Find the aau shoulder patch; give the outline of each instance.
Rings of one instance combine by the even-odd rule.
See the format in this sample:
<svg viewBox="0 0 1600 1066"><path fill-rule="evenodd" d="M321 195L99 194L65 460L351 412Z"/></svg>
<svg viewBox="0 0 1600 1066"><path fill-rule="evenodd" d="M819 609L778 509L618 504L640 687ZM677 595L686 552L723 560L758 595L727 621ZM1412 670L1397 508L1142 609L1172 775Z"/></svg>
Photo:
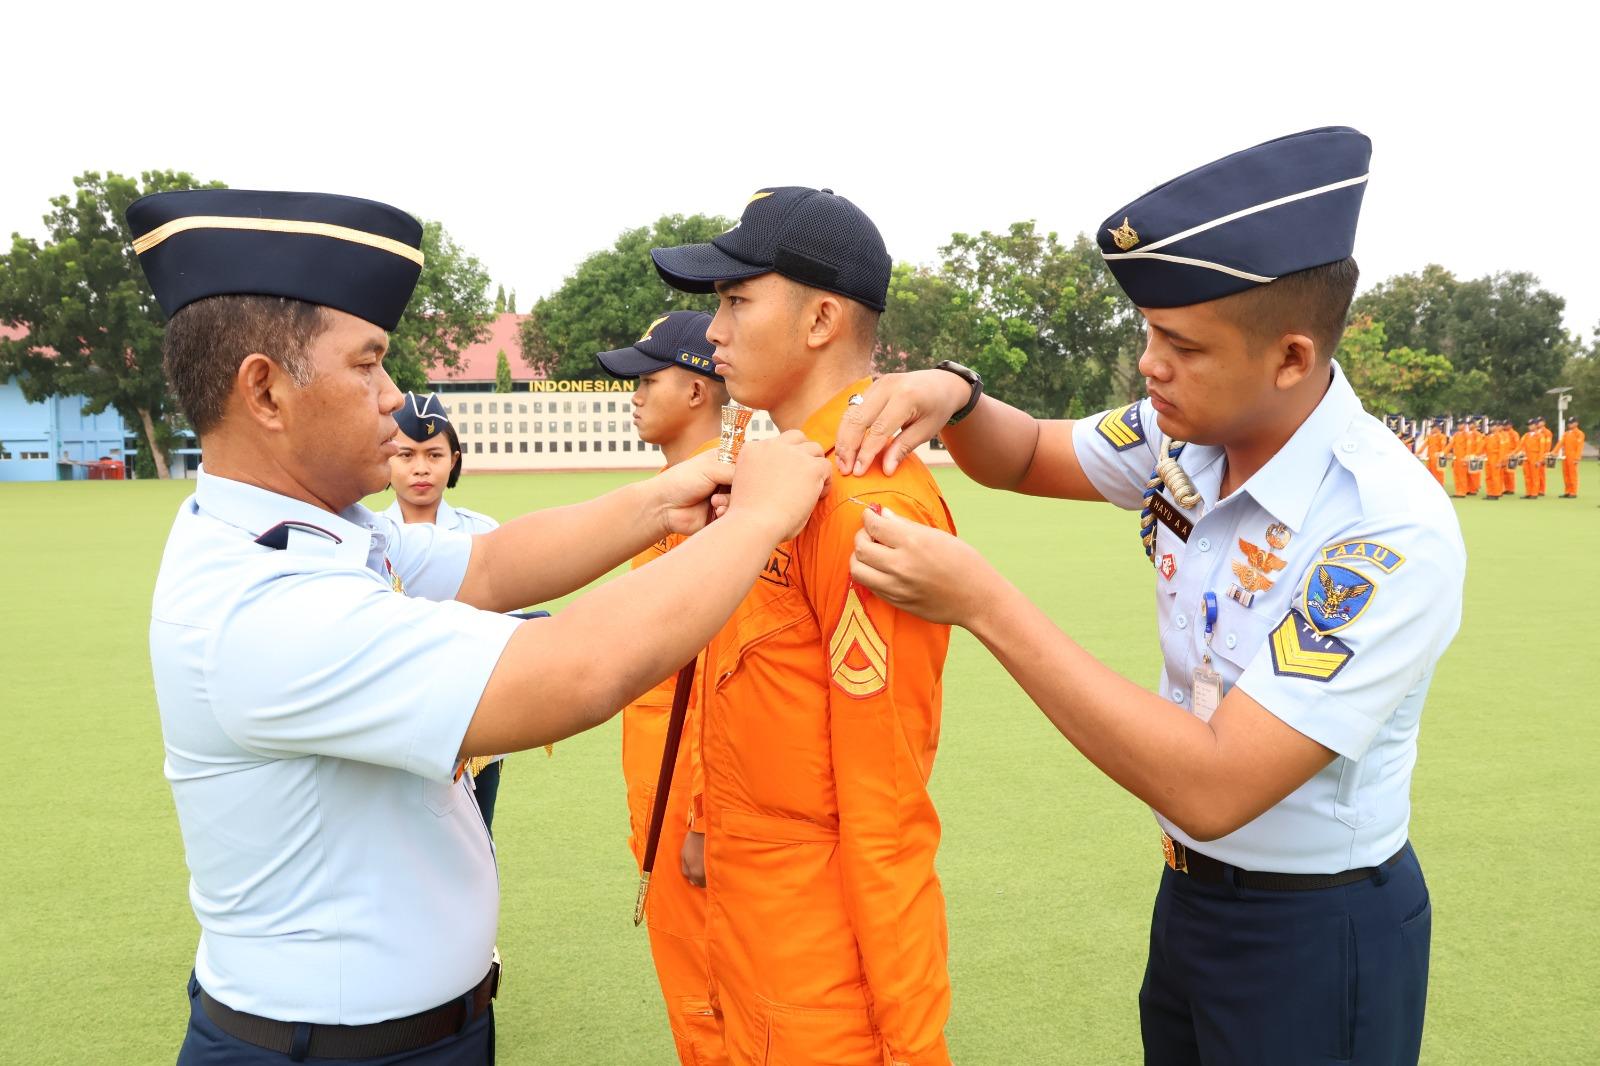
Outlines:
<svg viewBox="0 0 1600 1066"><path fill-rule="evenodd" d="M1314 567L1306 582L1304 598L1307 618L1320 633L1327 634L1341 630L1354 623L1370 604L1375 594L1376 582L1371 578L1345 567L1328 563L1320 563Z"/></svg>
<svg viewBox="0 0 1600 1066"><path fill-rule="evenodd" d="M1337 638L1320 632L1305 619L1298 610L1291 608L1283 620L1271 633L1269 643L1274 670L1277 675L1327 682L1333 679L1353 656L1351 649Z"/></svg>
<svg viewBox="0 0 1600 1066"><path fill-rule="evenodd" d="M1143 443L1145 438L1142 428L1138 404L1132 404L1106 412L1095 426L1099 434L1118 451L1124 451Z"/></svg>
<svg viewBox="0 0 1600 1066"><path fill-rule="evenodd" d="M848 589L843 613L830 640L829 651L830 671L833 682L852 698L866 698L877 694L887 687L888 650L853 586Z"/></svg>

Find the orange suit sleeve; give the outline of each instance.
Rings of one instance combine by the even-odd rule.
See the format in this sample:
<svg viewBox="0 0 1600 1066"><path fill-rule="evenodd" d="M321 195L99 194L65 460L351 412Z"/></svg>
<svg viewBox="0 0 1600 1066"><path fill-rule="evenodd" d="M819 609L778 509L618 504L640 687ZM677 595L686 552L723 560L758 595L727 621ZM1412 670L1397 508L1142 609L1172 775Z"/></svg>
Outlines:
<svg viewBox="0 0 1600 1066"><path fill-rule="evenodd" d="M934 499L938 520L915 498L897 491L869 492L839 505L818 525L813 557L805 568L807 590L828 648L830 741L839 812L840 858L846 910L862 957L873 1014L895 1065L920 1066L950 1062L943 1031L950 1003L944 899L934 868L941 827L927 787L938 738L944 662L950 630L899 611L849 582L849 564L864 502L875 501L912 520L949 528L942 503Z"/></svg>

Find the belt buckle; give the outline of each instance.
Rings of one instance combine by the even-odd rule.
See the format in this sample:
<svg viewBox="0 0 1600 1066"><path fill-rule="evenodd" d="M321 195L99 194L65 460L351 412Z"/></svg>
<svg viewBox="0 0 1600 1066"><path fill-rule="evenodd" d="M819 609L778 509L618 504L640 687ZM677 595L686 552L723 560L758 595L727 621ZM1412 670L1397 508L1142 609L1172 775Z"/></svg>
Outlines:
<svg viewBox="0 0 1600 1066"><path fill-rule="evenodd" d="M1162 836L1162 845L1164 861L1168 867L1178 872L1188 873L1187 855L1185 846L1173 840L1164 830Z"/></svg>

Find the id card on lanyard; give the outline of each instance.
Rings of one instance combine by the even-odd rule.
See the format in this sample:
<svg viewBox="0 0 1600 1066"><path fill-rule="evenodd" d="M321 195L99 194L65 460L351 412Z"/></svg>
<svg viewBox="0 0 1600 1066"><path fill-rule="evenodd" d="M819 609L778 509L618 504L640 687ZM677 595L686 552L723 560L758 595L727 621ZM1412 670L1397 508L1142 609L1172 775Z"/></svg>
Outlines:
<svg viewBox="0 0 1600 1066"><path fill-rule="evenodd" d="M1196 716L1208 723L1220 704L1222 697L1222 678L1212 666L1211 647L1218 614L1218 601L1215 593L1209 591L1204 594L1204 636L1205 646L1202 663L1193 670L1191 707Z"/></svg>

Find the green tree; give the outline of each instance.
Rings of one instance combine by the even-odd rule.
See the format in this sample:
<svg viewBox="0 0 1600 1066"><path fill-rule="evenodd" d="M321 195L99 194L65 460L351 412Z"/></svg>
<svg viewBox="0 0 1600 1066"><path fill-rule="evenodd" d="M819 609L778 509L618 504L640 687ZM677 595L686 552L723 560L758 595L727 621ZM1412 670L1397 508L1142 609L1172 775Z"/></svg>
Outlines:
<svg viewBox="0 0 1600 1066"><path fill-rule="evenodd" d="M659 279L648 252L653 247L705 242L729 229L733 223L721 217L668 215L651 225L625 231L611 248L589 255L555 293L537 300L521 327L522 357L528 366L554 379L593 379L601 374L593 355L633 343L654 317L676 309L714 309L715 297L687 294L672 289Z"/></svg>
<svg viewBox="0 0 1600 1066"><path fill-rule="evenodd" d="M1456 373L1453 392L1444 400L1456 413L1485 412L1521 420L1543 410L1545 391L1554 385L1574 347L1562 324L1564 299L1540 287L1536 276L1521 272L1504 272L1464 282L1436 264L1418 273L1389 278L1355 300L1355 311L1383 323L1391 346L1446 356Z"/></svg>
<svg viewBox="0 0 1600 1066"><path fill-rule="evenodd" d="M1389 347L1385 325L1363 314L1355 317L1345 331L1336 355L1349 381L1368 410L1377 415L1402 414L1412 418L1429 416L1443 409L1461 385L1449 359L1443 356L1406 347Z"/></svg>
<svg viewBox="0 0 1600 1066"><path fill-rule="evenodd" d="M509 313L517 314L516 299L516 292L513 288L507 295L505 310Z"/></svg>
<svg viewBox="0 0 1600 1066"><path fill-rule="evenodd" d="M498 285L494 301L494 313L498 315L506 310L506 293L503 285Z"/></svg>
<svg viewBox="0 0 1600 1066"><path fill-rule="evenodd" d="M389 355L385 364L397 384L404 390L421 391L428 389L428 372L438 367L456 367L462 350L487 338L493 314L488 291L489 277L479 260L456 245L440 223L425 221L422 245L425 261L416 289L396 329L390 335Z"/></svg>
<svg viewBox="0 0 1600 1066"><path fill-rule="evenodd" d="M1112 392L1112 371L1132 352L1138 352L1143 320L1115 283L1095 246L1083 235L1067 246L1053 233L1039 233L1033 222L1018 222L1005 233L955 234L940 251L942 262L933 270L899 266L892 275L889 304L880 334L886 362L917 368L950 357L971 366L985 377L986 390L1039 417L1063 417L1074 398L1085 411L1098 409Z"/></svg>
<svg viewBox="0 0 1600 1066"><path fill-rule="evenodd" d="M1571 386L1572 400L1568 410L1569 417L1578 417L1582 428L1591 441L1600 442L1600 325L1596 326L1590 347L1574 354L1567 364L1558 385Z"/></svg>
<svg viewBox="0 0 1600 1066"><path fill-rule="evenodd" d="M28 328L24 340L0 340L0 379L14 375L30 402L58 395L82 395L89 414L112 408L145 439L139 463L160 477L168 477L165 452L172 438L167 418L174 408L161 367L161 343L165 320L138 264L124 217L125 208L140 196L156 192L222 185L200 182L185 172L147 171L137 179L114 173L87 172L74 179L75 192L51 199L44 243L13 233L10 251L0 257L0 321Z"/></svg>
<svg viewBox="0 0 1600 1066"><path fill-rule="evenodd" d="M513 385L512 373L506 351L502 347L497 354L496 383L494 391L498 393L508 393L512 391Z"/></svg>

